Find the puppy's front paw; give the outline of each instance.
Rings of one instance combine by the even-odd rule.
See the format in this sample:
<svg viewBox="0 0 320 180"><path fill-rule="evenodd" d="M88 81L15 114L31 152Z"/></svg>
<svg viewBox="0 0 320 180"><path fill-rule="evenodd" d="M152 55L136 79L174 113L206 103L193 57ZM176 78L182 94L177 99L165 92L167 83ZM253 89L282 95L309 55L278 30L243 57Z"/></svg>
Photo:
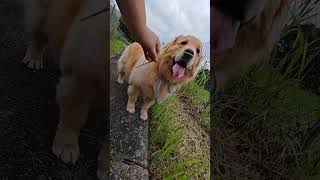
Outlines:
<svg viewBox="0 0 320 180"><path fill-rule="evenodd" d="M133 114L135 111L135 107L132 107L127 105L126 109L129 113Z"/></svg>
<svg viewBox="0 0 320 180"><path fill-rule="evenodd" d="M120 84L123 84L124 82L124 80L123 79L119 79L116 81Z"/></svg>
<svg viewBox="0 0 320 180"><path fill-rule="evenodd" d="M26 53L24 58L23 58L22 62L27 65L27 67L31 69L35 69L38 70L43 69L43 59L44 54L43 53L45 52L40 52L40 53L36 55L32 55L31 51L32 51L30 47L29 47Z"/></svg>
<svg viewBox="0 0 320 180"><path fill-rule="evenodd" d="M142 110L140 113L140 118L143 120L147 120L148 119L148 115L147 111Z"/></svg>
<svg viewBox="0 0 320 180"><path fill-rule="evenodd" d="M25 58L22 60L24 61L22 62L26 64L28 68L33 69L34 69L38 70L43 69L43 60L41 59L30 59Z"/></svg>
<svg viewBox="0 0 320 180"><path fill-rule="evenodd" d="M65 133L57 131L53 143L52 151L59 159L60 157L62 161L66 163L70 163L75 164L75 163L78 159L80 154L79 150L78 139L78 135L74 133Z"/></svg>

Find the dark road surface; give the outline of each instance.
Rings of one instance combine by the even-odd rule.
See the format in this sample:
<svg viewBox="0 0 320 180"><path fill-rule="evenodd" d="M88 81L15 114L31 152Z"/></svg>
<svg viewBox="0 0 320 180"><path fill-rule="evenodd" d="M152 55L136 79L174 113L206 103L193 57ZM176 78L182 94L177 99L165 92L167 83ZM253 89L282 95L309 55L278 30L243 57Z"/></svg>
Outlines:
<svg viewBox="0 0 320 180"><path fill-rule="evenodd" d="M112 179L119 179L120 177L123 179L136 179L143 180L148 179L149 175L147 170L148 162L148 122L140 119L138 115L141 107L141 99L139 99L136 108L136 114L131 114L126 111L127 95L127 84L120 84L116 82L117 76L117 62L119 55L110 59L111 63L110 65L111 75L111 85L110 83L111 91L110 105L111 117L110 126L111 154L118 160L111 162L112 174Z"/></svg>

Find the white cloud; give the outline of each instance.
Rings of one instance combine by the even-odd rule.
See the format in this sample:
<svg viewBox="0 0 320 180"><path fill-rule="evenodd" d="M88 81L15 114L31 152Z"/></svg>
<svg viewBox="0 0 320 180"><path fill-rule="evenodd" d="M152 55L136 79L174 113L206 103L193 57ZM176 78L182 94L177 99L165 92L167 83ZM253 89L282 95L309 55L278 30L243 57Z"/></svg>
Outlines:
<svg viewBox="0 0 320 180"><path fill-rule="evenodd" d="M210 36L210 0L200 0L196 1L192 0L146 0L147 25L157 34L161 40L165 42L171 39L177 35L185 34L189 34L194 35L198 37L204 42L209 42Z"/></svg>
<svg viewBox="0 0 320 180"><path fill-rule="evenodd" d="M209 42L210 36L210 0L151 0L145 0L147 19L147 25L158 35L161 40L165 42L169 40L178 35L185 34L190 34L194 35L198 37L204 42ZM110 4L115 4L114 0L112 0Z"/></svg>

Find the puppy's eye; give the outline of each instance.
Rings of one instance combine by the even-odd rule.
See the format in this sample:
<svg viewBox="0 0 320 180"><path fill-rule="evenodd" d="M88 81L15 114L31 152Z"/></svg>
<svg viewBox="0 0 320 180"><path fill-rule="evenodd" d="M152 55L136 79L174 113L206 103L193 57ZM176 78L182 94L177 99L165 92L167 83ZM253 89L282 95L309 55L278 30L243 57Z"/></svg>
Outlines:
<svg viewBox="0 0 320 180"><path fill-rule="evenodd" d="M200 53L200 49L199 48L196 50L198 54Z"/></svg>
<svg viewBox="0 0 320 180"><path fill-rule="evenodd" d="M186 41L183 41L179 44L184 45L185 45L189 42Z"/></svg>

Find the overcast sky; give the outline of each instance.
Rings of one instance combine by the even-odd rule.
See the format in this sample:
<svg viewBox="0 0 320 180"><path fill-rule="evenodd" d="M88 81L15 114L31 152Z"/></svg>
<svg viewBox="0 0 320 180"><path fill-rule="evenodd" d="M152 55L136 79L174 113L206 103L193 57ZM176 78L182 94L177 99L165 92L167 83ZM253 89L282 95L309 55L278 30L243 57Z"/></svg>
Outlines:
<svg viewBox="0 0 320 180"><path fill-rule="evenodd" d="M161 40L165 42L171 39L177 35L185 34L189 34L194 35L198 37L204 42L209 42L210 34L210 0L151 0L146 0L147 25L154 31L158 34Z"/></svg>
<svg viewBox="0 0 320 180"><path fill-rule="evenodd" d="M189 34L194 35L201 39L204 42L209 42L210 34L210 0L151 0L145 0L147 19L147 24L159 37L162 42L166 42L171 39L178 35Z"/></svg>

